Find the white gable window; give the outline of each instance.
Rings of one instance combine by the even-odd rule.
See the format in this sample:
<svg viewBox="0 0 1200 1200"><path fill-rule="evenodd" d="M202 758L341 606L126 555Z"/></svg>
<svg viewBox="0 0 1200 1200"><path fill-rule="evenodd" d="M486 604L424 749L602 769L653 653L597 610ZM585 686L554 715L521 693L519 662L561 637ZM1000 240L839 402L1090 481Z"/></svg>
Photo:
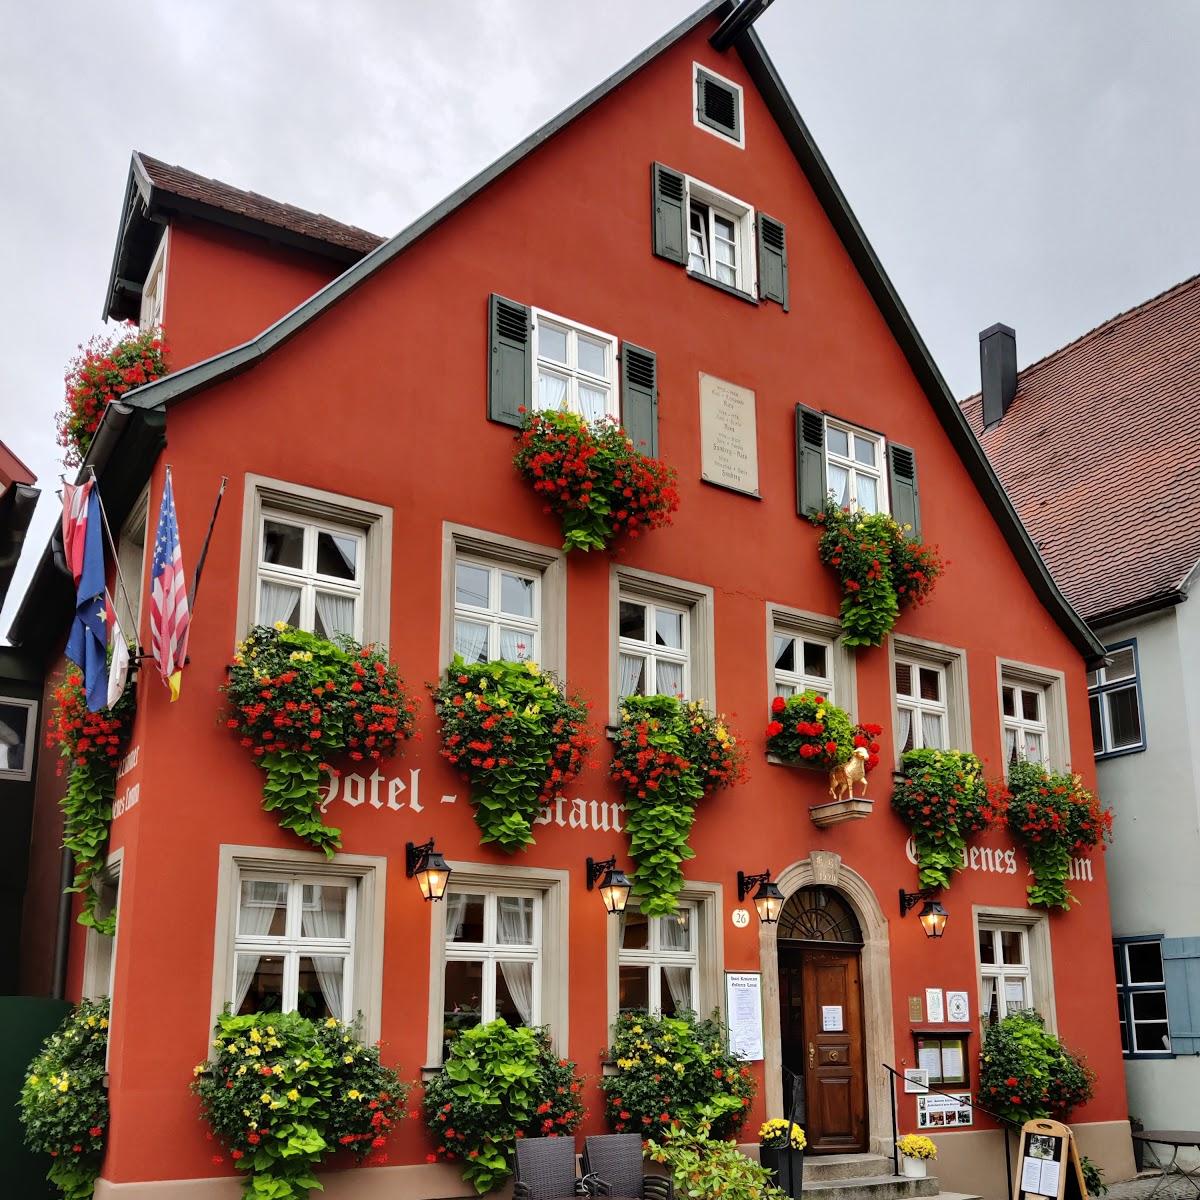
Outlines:
<svg viewBox="0 0 1200 1200"><path fill-rule="evenodd" d="M591 422L607 416L617 418L619 413L616 383L617 339L611 335L534 308L532 314L534 342L534 406L536 410L568 410Z"/></svg>
<svg viewBox="0 0 1200 1200"><path fill-rule="evenodd" d="M1022 760L1043 764L1048 763L1046 705L1046 690L1041 687L1006 682L1002 686L1003 725L1006 762L1011 763Z"/></svg>
<svg viewBox="0 0 1200 1200"><path fill-rule="evenodd" d="M885 469L885 443L882 437L851 425L825 418L825 451L828 494L839 506L871 512L889 512L889 505Z"/></svg>
<svg viewBox="0 0 1200 1200"><path fill-rule="evenodd" d="M165 230L149 268L142 290L139 317L139 326L143 329L149 329L161 326L162 322L165 291L165 267L166 253L169 231Z"/></svg>
<svg viewBox="0 0 1200 1200"><path fill-rule="evenodd" d="M688 228L688 271L743 293L754 294L757 282L753 244L754 210L748 204L689 177L686 181Z"/></svg>

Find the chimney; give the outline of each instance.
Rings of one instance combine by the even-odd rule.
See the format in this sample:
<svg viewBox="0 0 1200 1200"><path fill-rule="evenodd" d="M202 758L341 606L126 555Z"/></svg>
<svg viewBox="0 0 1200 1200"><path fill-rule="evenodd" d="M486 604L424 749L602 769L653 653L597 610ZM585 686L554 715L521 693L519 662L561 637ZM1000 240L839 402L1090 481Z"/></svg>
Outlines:
<svg viewBox="0 0 1200 1200"><path fill-rule="evenodd" d="M1011 327L998 323L979 333L982 406L984 429L989 428L999 423L1009 408L1017 389L1017 376L1015 332Z"/></svg>

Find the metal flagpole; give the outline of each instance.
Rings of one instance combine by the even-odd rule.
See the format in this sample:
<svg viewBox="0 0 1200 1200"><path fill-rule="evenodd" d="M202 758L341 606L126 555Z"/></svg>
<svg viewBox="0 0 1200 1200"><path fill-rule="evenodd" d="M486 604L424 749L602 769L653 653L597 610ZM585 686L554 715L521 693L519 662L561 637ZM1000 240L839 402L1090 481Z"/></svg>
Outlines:
<svg viewBox="0 0 1200 1200"><path fill-rule="evenodd" d="M121 570L117 550L98 485L98 479L93 465L89 464L88 468L90 472L102 519L102 523L112 557L119 589L128 612L132 615L135 611L134 607L129 598ZM134 657L140 659L141 655L141 649L138 629L133 629L136 654Z"/></svg>
<svg viewBox="0 0 1200 1200"><path fill-rule="evenodd" d="M189 620L194 617L194 605L202 570L208 553L211 538L221 503L228 481L227 476L222 476L219 488L208 527L195 568L193 580L188 599L188 606Z"/></svg>

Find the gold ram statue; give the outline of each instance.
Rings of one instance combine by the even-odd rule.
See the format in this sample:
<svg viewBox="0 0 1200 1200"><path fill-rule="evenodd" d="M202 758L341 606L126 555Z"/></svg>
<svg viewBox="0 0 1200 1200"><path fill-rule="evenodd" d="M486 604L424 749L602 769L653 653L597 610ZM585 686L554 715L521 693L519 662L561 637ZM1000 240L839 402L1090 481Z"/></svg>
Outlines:
<svg viewBox="0 0 1200 1200"><path fill-rule="evenodd" d="M865 798L867 786L867 773L866 764L869 754L867 749L861 746L855 748L852 755L847 761L832 768L829 773L829 792L834 801L853 799L855 783L862 783L862 794Z"/></svg>

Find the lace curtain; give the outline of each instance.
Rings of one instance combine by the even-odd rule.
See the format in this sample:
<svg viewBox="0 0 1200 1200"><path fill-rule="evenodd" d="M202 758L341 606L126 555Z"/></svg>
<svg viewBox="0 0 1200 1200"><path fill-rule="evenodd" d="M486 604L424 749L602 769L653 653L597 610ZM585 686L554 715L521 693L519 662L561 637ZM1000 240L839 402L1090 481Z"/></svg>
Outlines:
<svg viewBox="0 0 1200 1200"><path fill-rule="evenodd" d="M355 633L355 612L356 602L353 596L316 591L315 598L317 633L321 636L328 638L341 634L353 637Z"/></svg>
<svg viewBox="0 0 1200 1200"><path fill-rule="evenodd" d="M258 623L270 626L281 620L294 625L299 613L300 593L297 588L263 579L260 584Z"/></svg>
<svg viewBox="0 0 1200 1200"><path fill-rule="evenodd" d="M627 696L640 694L640 687L644 665L643 659L621 653L620 660L619 696L623 698Z"/></svg>
<svg viewBox="0 0 1200 1200"><path fill-rule="evenodd" d="M238 934L247 937L262 937L269 931L277 909L277 900L253 902L254 884L247 889L244 884L238 919ZM255 953L240 952L236 955L235 984L231 1011L236 1014L240 1012L262 957Z"/></svg>
<svg viewBox="0 0 1200 1200"><path fill-rule="evenodd" d="M533 901L526 897L498 896L497 901L497 939L500 944L530 946L533 940ZM533 964L528 962L500 962L499 966L506 985L524 1025L531 1025L533 1021Z"/></svg>
<svg viewBox="0 0 1200 1200"><path fill-rule="evenodd" d="M330 1014L344 1020L343 1003L345 957L338 955L312 955L312 963ZM325 906L318 900L317 906L310 909L306 904L302 911L302 931L304 936L322 938L341 938L345 936L345 910Z"/></svg>

